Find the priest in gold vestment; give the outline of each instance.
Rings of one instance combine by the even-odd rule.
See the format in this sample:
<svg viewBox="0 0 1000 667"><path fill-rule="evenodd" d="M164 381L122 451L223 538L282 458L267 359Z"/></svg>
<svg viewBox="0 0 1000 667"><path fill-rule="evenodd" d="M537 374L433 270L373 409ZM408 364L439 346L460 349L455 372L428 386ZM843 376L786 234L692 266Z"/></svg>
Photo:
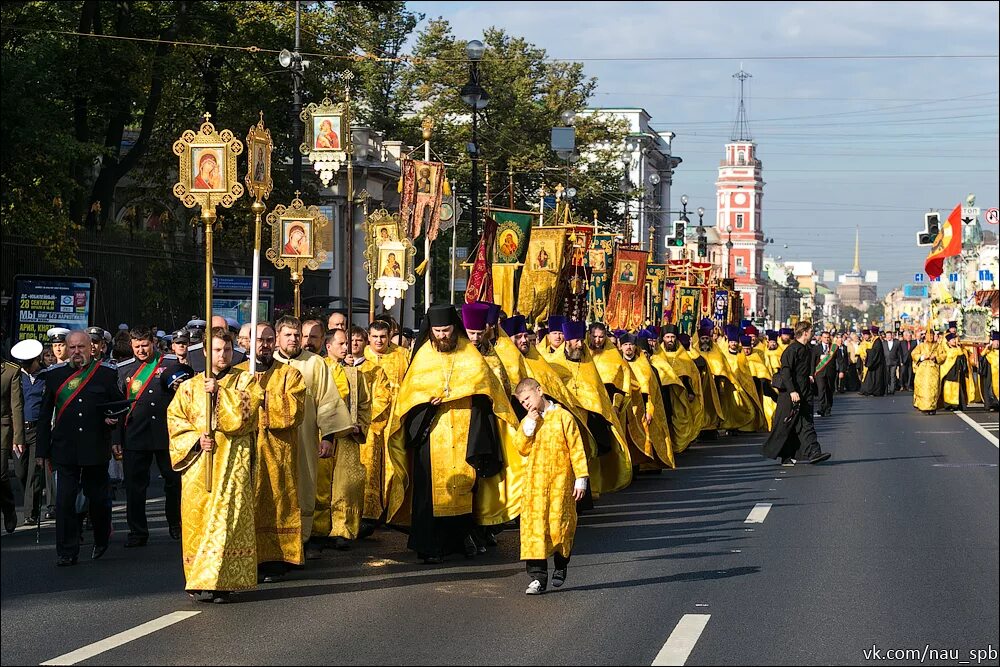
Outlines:
<svg viewBox="0 0 1000 667"><path fill-rule="evenodd" d="M980 399L977 384L974 379L973 366L968 353L960 344L958 334L950 332L945 335L946 343L944 349L946 357L940 368L940 375L942 384L941 395L941 403L945 409L954 410L965 410L969 402L976 402Z"/></svg>
<svg viewBox="0 0 1000 667"><path fill-rule="evenodd" d="M683 451L698 437L705 420L705 405L701 378L698 368L679 340L677 327L673 325L666 325L662 332L663 345L650 358L650 362L659 372L663 386L667 389L670 400L668 422L673 450L676 454Z"/></svg>
<svg viewBox="0 0 1000 667"><path fill-rule="evenodd" d="M260 402L259 392L251 375L231 368L233 337L226 329L218 328L213 331L211 357L212 379L199 375L181 384L169 406L167 414L172 468L181 473L182 554L186 589L191 597L199 601L223 603L230 601L232 592L254 589L257 583L257 560L254 521L254 500L253 475L256 417ZM213 421L211 434L205 434L205 392L213 394ZM206 486L206 468L212 465L211 489Z"/></svg>
<svg viewBox="0 0 1000 667"><path fill-rule="evenodd" d="M913 349L911 356L914 372L914 383L913 404L915 408L929 415L935 414L939 406L940 399L941 379L940 368L947 358L945 350L939 346L933 331L928 331L923 342Z"/></svg>
<svg viewBox="0 0 1000 667"><path fill-rule="evenodd" d="M351 355L346 361L347 365L356 367L365 377L371 392L371 416L366 439L361 448L361 459L366 471L365 496L361 527L357 539L363 539L373 534L379 523L384 523L385 452L386 448L385 431L389 420L393 398L393 391L384 370L365 355L369 336L367 332L359 327L351 327Z"/></svg>
<svg viewBox="0 0 1000 667"><path fill-rule="evenodd" d="M595 322L588 327L587 346L594 364L611 400L626 436L634 462L654 463L656 459L648 445L645 426L643 422L644 402L640 385L636 380L629 365L625 362L619 349L608 340L608 333L604 324Z"/></svg>
<svg viewBox="0 0 1000 667"><path fill-rule="evenodd" d="M366 442L372 407L372 391L367 378L357 367L345 365L349 350L348 332L340 329L329 332L326 347L329 355L325 360L346 379L347 393L342 395L351 416L352 430L336 438L333 456L318 461L316 506L313 521L313 538L332 540L332 546L340 551L349 548L349 541L359 538L365 499L366 472L361 455L362 444Z"/></svg>
<svg viewBox="0 0 1000 667"><path fill-rule="evenodd" d="M708 364L715 381L722 413L720 427L731 433L739 431L755 431L757 425L756 394L744 365L739 373L738 359L734 353L735 362L731 365L726 357L730 356L729 350L724 351L719 345L712 343L707 350L702 345L701 354ZM738 333L731 330L727 332L727 340L738 348ZM752 385L748 388L754 392L749 393L747 384Z"/></svg>
<svg viewBox="0 0 1000 667"><path fill-rule="evenodd" d="M998 392L998 382L1000 367L1000 332L992 331L990 344L982 351L979 366L979 370L981 386L981 393L986 410L996 412L1000 407L1000 392Z"/></svg>
<svg viewBox="0 0 1000 667"><path fill-rule="evenodd" d="M520 525L521 559L526 561L526 568L531 581L525 593L533 595L544 592L548 582L547 558L554 556L553 587L559 587L565 582L577 523L576 503L583 499L588 483L588 464L582 436L572 414L546 397L537 381L528 378L521 381L515 388L517 399L527 414L517 431L517 448L527 458Z"/></svg>
<svg viewBox="0 0 1000 667"><path fill-rule="evenodd" d="M257 441L254 471L255 526L259 578L268 583L279 580L292 565L301 565L304 559L301 535L301 520L297 487L297 452L299 445L299 429L304 417L306 389L302 376L297 370L274 359L276 337L272 326L264 322L257 327L255 381L262 399L257 421ZM236 367L240 371L249 373L249 359Z"/></svg>
<svg viewBox="0 0 1000 667"><path fill-rule="evenodd" d="M401 384L388 429L387 508L388 522L409 526L408 546L426 563L437 563L455 551L472 558L478 549L470 534L475 524L474 512L490 515L502 514L504 508L475 508L476 483L503 473L501 421L516 429L517 419L493 372L467 338L457 313L451 305L436 305L429 308L414 347L411 364Z"/></svg>
<svg viewBox="0 0 1000 667"><path fill-rule="evenodd" d="M634 417L643 430L643 440L640 444L640 450L652 461L645 464L649 469L670 468L676 467L668 423L669 416L664 403L664 392L669 400L669 382L681 386L679 378L669 368L669 376L664 383L659 373L650 363L645 352L640 350L637 338L634 334L625 334L619 341L621 348L621 357L627 365L640 393L640 401L636 406Z"/></svg>
<svg viewBox="0 0 1000 667"><path fill-rule="evenodd" d="M297 480L302 529L302 539L305 544L312 535L312 524L316 501L319 459L332 457L336 437L353 431L353 426L348 409L340 396L334 379L323 357L303 349L301 345L301 325L297 317L283 316L276 324L278 350L275 354L276 359L298 370L302 376L306 387L306 396L303 422L299 430L299 444L297 462ZM319 548L314 545L306 544L306 559L320 558Z"/></svg>

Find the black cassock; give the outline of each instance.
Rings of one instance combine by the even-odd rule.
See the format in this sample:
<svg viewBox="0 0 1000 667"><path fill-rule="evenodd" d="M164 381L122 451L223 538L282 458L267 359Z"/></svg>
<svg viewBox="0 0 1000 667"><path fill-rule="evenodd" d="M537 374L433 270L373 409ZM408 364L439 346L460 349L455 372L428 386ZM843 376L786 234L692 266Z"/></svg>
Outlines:
<svg viewBox="0 0 1000 667"><path fill-rule="evenodd" d="M981 380L981 391L986 409L995 411L1000 409L1000 400L997 396L993 394L992 385L992 367L987 359L985 352L980 356L979 367L979 372Z"/></svg>
<svg viewBox="0 0 1000 667"><path fill-rule="evenodd" d="M783 384L777 396L771 432L761 447L761 454L768 458L794 458L808 461L822 452L815 431L813 417L813 389L809 378L813 370L811 350L795 340L782 354L781 367L776 375ZM794 405L789 394L794 391L800 394L800 402Z"/></svg>
<svg viewBox="0 0 1000 667"><path fill-rule="evenodd" d="M865 366L868 370L867 374L862 382L860 391L861 395L885 396L888 375L883 347L880 339L876 339L867 355Z"/></svg>
<svg viewBox="0 0 1000 667"><path fill-rule="evenodd" d="M414 408L405 416L406 446L413 450L412 463L412 504L411 523L408 547L421 555L442 557L452 553L464 552L464 541L475 525L472 514L443 517L434 517L430 435L438 407L425 402ZM476 394L472 399L470 423L466 449L466 462L476 470L477 478L485 478L499 473L501 469L501 446L494 414L488 397Z"/></svg>
<svg viewBox="0 0 1000 667"><path fill-rule="evenodd" d="M968 401L966 379L968 375L968 366L967 359L964 355L960 355L956 360L949 372L941 380L955 382L959 385L959 409L964 411L967 407Z"/></svg>

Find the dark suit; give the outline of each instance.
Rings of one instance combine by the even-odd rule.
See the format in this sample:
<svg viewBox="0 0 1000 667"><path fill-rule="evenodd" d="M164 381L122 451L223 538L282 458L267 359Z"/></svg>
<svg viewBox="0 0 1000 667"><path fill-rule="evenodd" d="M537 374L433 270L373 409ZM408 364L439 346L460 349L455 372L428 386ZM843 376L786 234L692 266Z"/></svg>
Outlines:
<svg viewBox="0 0 1000 667"><path fill-rule="evenodd" d="M57 552L60 557L78 557L80 545L80 524L76 516L76 499L81 485L88 500L96 547L107 546L111 528L108 465L111 455L111 427L105 424L104 404L123 400L115 370L100 363L93 377L65 406L61 417L53 424L57 392L78 369L66 364L58 364L44 373L45 390L39 418L37 454L39 458L51 460L56 473L56 534Z"/></svg>
<svg viewBox="0 0 1000 667"><path fill-rule="evenodd" d="M121 420L113 436L116 443L122 445L127 505L127 520L130 537L146 540L149 534L146 513L146 502L150 476L150 468L154 460L164 481L165 513L169 526L180 526L180 474L172 469L169 453L169 436L167 426L167 408L173 396L172 392L165 392L159 377L178 363L176 355L168 354L160 356L146 386L142 388L139 376L145 364L133 358L118 364L119 386L127 397L136 399L128 415Z"/></svg>
<svg viewBox="0 0 1000 667"><path fill-rule="evenodd" d="M825 353L823 344L820 342L813 346L812 350L811 359L817 395L817 410L821 416L829 416L832 409L833 399L837 384L838 373L842 368L840 359L835 351L822 370L816 370L825 354L833 349L832 342Z"/></svg>
<svg viewBox="0 0 1000 667"><path fill-rule="evenodd" d="M881 343L885 359L886 371L886 394L894 394L897 386L897 375L898 369L901 364L902 347L901 342L893 339L891 346L889 341L883 340Z"/></svg>
<svg viewBox="0 0 1000 667"><path fill-rule="evenodd" d="M899 341L900 345L900 359L899 382L901 390L913 391L914 373L912 365L912 353L919 343L914 339L909 341L903 340Z"/></svg>

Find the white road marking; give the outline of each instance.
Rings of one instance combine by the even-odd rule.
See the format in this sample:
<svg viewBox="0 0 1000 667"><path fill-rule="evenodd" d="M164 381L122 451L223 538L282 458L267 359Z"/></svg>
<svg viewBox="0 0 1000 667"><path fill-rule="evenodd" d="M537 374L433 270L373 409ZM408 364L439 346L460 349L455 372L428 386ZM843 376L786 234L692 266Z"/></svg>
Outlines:
<svg viewBox="0 0 1000 667"><path fill-rule="evenodd" d="M752 510L751 510L744 523L751 524L763 523L772 506L772 503L757 503Z"/></svg>
<svg viewBox="0 0 1000 667"><path fill-rule="evenodd" d="M201 613L200 611L178 611L166 615L71 652L42 663L40 665L73 665L130 642Z"/></svg>
<svg viewBox="0 0 1000 667"><path fill-rule="evenodd" d="M954 412L988 441L996 447L1000 448L1000 440L997 436L990 433L981 425L961 411Z"/></svg>
<svg viewBox="0 0 1000 667"><path fill-rule="evenodd" d="M652 663L652 667L674 665L684 665L705 628L711 616L710 614L685 614L681 619Z"/></svg>

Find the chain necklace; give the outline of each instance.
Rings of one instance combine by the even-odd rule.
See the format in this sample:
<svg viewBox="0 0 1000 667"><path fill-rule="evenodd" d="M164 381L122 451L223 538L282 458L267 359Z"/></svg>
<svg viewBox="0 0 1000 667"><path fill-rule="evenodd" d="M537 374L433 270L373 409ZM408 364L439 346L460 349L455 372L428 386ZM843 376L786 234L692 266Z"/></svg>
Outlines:
<svg viewBox="0 0 1000 667"><path fill-rule="evenodd" d="M450 394L450 381L454 371L454 367L457 359L457 354L453 353L452 354L451 364L448 370L444 375L444 380L443 397L448 398ZM441 357L445 357L445 353L437 352Z"/></svg>

